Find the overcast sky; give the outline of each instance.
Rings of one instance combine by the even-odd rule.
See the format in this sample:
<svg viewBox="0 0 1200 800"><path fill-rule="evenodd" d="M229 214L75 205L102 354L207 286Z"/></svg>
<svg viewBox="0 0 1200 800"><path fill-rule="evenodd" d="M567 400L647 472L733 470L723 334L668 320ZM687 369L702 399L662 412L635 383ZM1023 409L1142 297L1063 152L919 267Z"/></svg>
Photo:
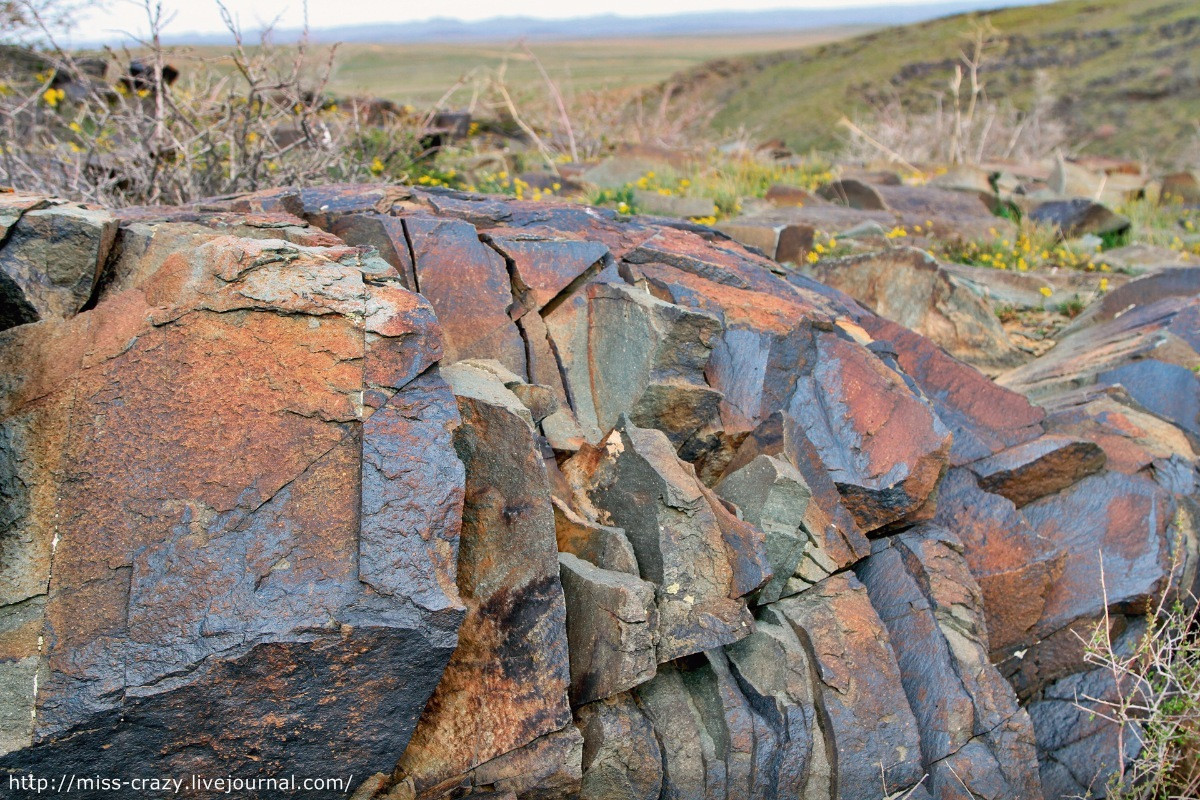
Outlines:
<svg viewBox="0 0 1200 800"><path fill-rule="evenodd" d="M913 0L498 0L442 0L432 3L409 0L308 0L308 16L312 29L377 22L400 22L421 20L436 16L472 20L491 18L501 15L564 18L602 14L645 16L710 11L794 8L832 8L856 6L911 5ZM103 9L87 11L81 18L74 37L81 39L107 39L117 32L140 32L145 30L145 12L139 0L109 0ZM279 17L279 27L299 28L303 19L303 0L224 0L245 30L254 30ZM172 34L224 31L215 0L163 0L163 9L173 17L167 29Z"/></svg>

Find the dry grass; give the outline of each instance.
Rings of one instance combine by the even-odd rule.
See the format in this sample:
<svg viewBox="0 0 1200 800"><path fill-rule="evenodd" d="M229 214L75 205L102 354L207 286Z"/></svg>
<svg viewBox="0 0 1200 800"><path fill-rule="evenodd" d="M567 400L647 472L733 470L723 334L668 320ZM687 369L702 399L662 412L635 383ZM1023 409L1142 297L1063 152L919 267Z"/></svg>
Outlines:
<svg viewBox="0 0 1200 800"><path fill-rule="evenodd" d="M229 56L233 70L217 70L204 63L188 64L180 81L171 85L160 39L163 17L161 4L146 0L144 8L152 33L141 49L140 69L133 75L131 53L105 52L106 74L119 76L113 83L93 78L69 52L55 47L44 54L52 66L32 79L13 76L0 85L0 119L5 143L0 150L0 181L34 192L62 194L111 206L187 203L204 197L280 185L298 185L337 181L366 181L401 177L419 150L416 122L394 116L368 125L361 108L340 109L326 101L325 88L335 49L313 50L304 39L293 47L245 46L229 14L225 17L238 42ZM44 36L54 42L47 26Z"/></svg>
<svg viewBox="0 0 1200 800"><path fill-rule="evenodd" d="M1115 647L1107 613L1087 646L1087 662L1110 673L1116 691L1113 699L1081 698L1081 708L1111 722L1117 729L1117 769L1106 790L1109 800L1187 800L1200 796L1200 608L1196 597L1168 591L1147 617L1146 631L1128 652ZM1125 737L1136 736L1136 758L1128 765L1120 754L1132 751Z"/></svg>

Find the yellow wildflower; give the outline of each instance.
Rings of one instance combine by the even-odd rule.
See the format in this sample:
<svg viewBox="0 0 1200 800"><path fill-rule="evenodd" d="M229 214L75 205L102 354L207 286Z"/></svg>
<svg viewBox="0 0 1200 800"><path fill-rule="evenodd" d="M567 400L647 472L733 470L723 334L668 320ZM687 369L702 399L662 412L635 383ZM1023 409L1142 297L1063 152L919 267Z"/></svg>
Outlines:
<svg viewBox="0 0 1200 800"><path fill-rule="evenodd" d="M53 108L57 106L65 97L65 93L62 89L50 88L43 92L42 97L46 104Z"/></svg>
<svg viewBox="0 0 1200 800"><path fill-rule="evenodd" d="M1049 297L1053 294L1053 290L1047 286L1042 286L1039 290L1040 294L1044 297Z"/></svg>
<svg viewBox="0 0 1200 800"><path fill-rule="evenodd" d="M385 166L381 159L376 156L370 164L370 171L375 175L380 175L385 170Z"/></svg>

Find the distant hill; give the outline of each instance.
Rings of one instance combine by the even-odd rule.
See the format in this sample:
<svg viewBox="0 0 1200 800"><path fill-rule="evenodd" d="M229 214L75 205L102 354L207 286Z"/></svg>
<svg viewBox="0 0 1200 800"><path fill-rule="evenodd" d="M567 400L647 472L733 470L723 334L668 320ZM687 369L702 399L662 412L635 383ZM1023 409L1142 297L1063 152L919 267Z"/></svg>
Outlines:
<svg viewBox="0 0 1200 800"><path fill-rule="evenodd" d="M997 0L954 0L943 2L819 9L785 9L762 11L729 11L638 17L607 15L561 19L542 19L518 16L504 16L473 22L442 18L411 22L386 22L319 29L312 32L313 38L321 42L400 43L447 43L481 41L606 39L617 37L648 37L777 32L863 25L901 25L995 5ZM169 44L230 44L230 36L223 32L212 34L185 33L164 37ZM294 30L278 30L277 35L283 41L294 39L299 32Z"/></svg>
<svg viewBox="0 0 1200 800"><path fill-rule="evenodd" d="M664 86L682 87L682 99L720 105L712 124L719 134L744 126L763 138L780 138L798 150L838 146L837 122L844 114L852 118L894 97L910 110L929 110L937 94L943 94L959 54L971 30L986 17L998 32L982 74L990 99L1027 110L1039 94L1052 104L1052 114L1065 122L1086 153L1150 157L1168 161L1196 151L1200 129L1200 5L1192 0L1067 0L1058 3L973 13L871 32L863 36L799 50L710 62L672 77Z"/></svg>

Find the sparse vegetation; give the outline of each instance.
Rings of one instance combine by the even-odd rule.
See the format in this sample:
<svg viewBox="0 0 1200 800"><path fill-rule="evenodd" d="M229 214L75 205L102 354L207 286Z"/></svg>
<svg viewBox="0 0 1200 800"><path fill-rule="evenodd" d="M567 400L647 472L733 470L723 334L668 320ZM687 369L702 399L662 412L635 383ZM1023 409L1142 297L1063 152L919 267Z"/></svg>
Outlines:
<svg viewBox="0 0 1200 800"><path fill-rule="evenodd" d="M1168 592L1147 617L1145 631L1127 651L1114 645L1107 616L1088 643L1086 660L1111 674L1115 695L1110 698L1081 697L1081 707L1113 723L1118 729L1118 753L1135 751L1139 754L1127 765L1124 758L1116 758L1118 768L1109 783L1106 796L1112 800L1172 800L1196 797L1200 792L1200 670L1200 624L1195 597L1178 597ZM1135 747L1125 751L1125 736L1136 737Z"/></svg>
<svg viewBox="0 0 1200 800"><path fill-rule="evenodd" d="M341 108L327 101L323 90L335 49L314 50L303 40L291 48L274 47L266 36L257 47L244 46L231 17L225 19L239 40L230 56L234 69L228 73L195 63L174 83L159 36L164 22L161 4L146 3L144 9L152 32L141 54L107 52L98 71L96 59L88 66L63 49L51 46L43 55L51 67L29 78L8 75L0 88L0 117L5 142L0 153L0 180L33 191L63 194L113 206L191 202L202 197L274 186L343 181L397 180L406 176L420 150L416 124L402 118L386 118L367 124L362 108ZM44 35L54 42L48 23L40 21ZM96 77L97 72L117 75L113 82Z"/></svg>

